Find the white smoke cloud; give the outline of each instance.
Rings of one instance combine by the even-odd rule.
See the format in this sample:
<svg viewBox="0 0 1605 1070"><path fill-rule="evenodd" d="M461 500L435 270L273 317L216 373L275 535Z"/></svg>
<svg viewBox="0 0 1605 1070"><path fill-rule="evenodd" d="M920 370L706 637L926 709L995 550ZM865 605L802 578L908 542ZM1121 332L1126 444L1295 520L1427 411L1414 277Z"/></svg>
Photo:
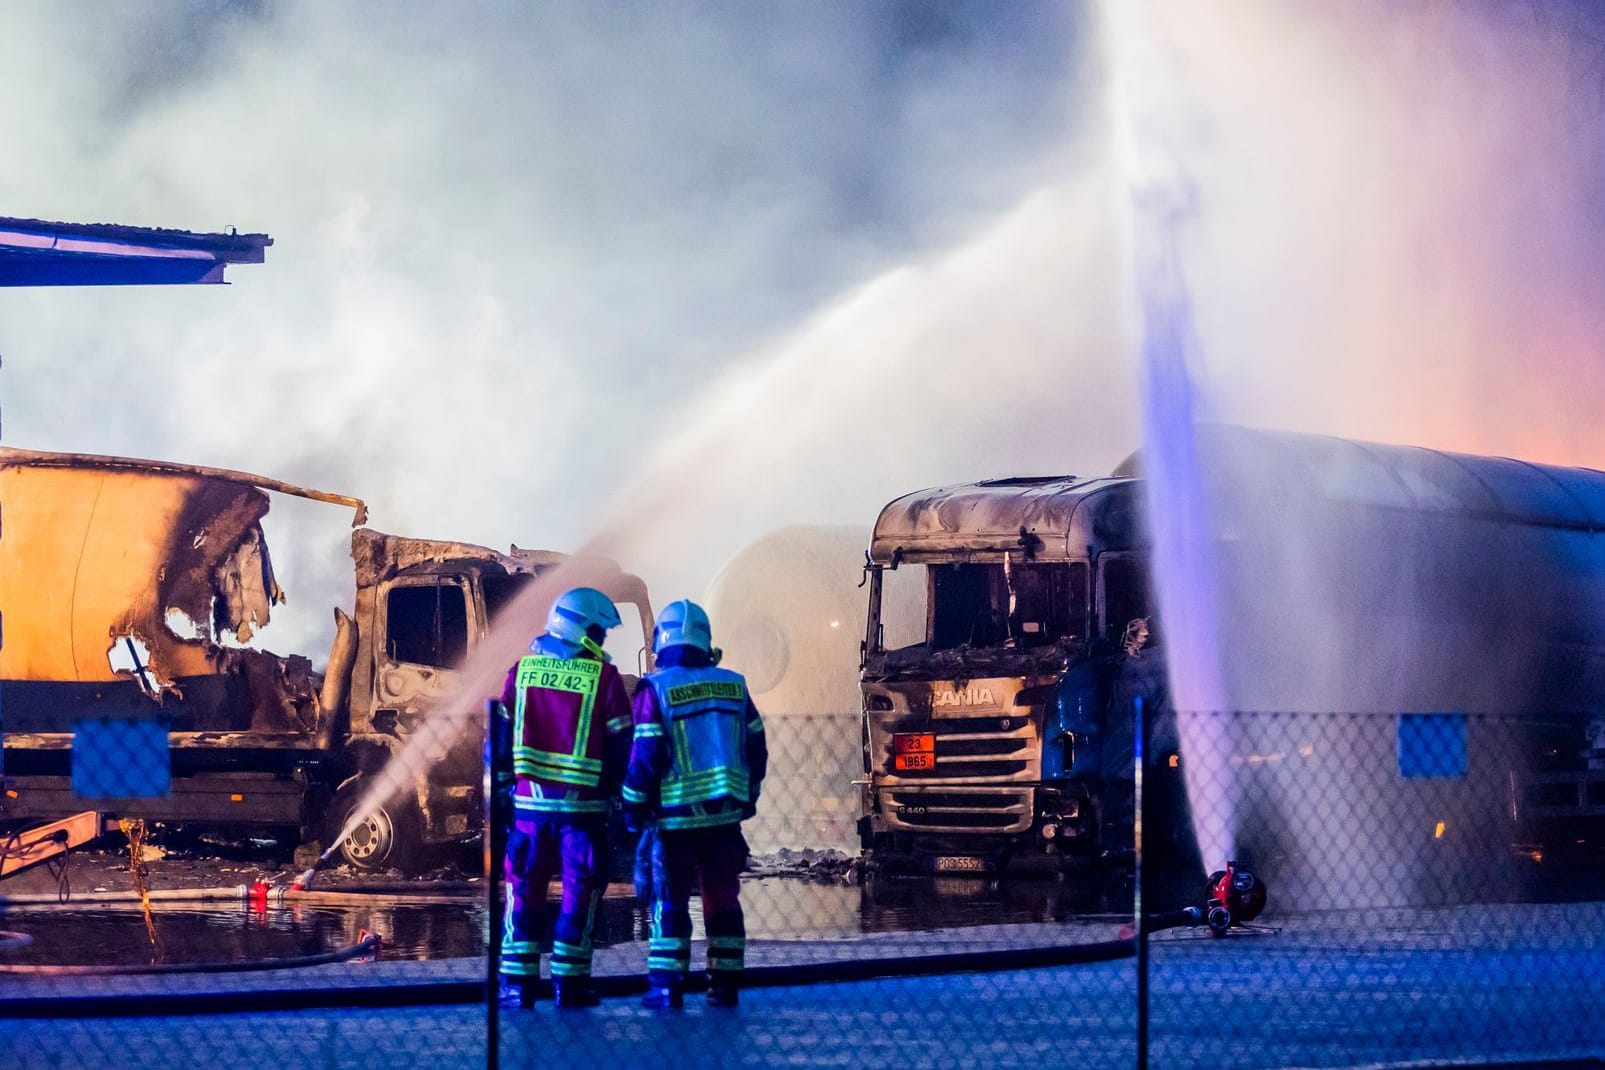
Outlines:
<svg viewBox="0 0 1605 1070"><path fill-rule="evenodd" d="M645 4L633 9L411 5L392 8L290 3L15 9L0 40L0 116L9 138L0 166L0 211L21 216L267 232L276 238L264 266L232 269L232 289L25 291L0 295L8 442L31 447L154 456L241 468L366 497L377 527L411 534L572 549L592 533L650 456L774 350L820 307L876 300L836 295L970 241L1046 183L1059 183L1076 112L1072 95L1078 14L1043 5L1000 13L912 4L760 9ZM824 502L860 522L913 471L902 466L852 500L819 493L813 472L874 466L830 413L840 403L871 416L884 406L854 388L884 358L855 341L860 369L834 357L793 373L817 391L816 412L791 412L775 401L720 448L744 457L780 438L812 459L779 473L800 493L748 510L743 532L806 520ZM277 562L295 601L326 635L327 602L344 599L343 521L279 500L267 522ZM1009 401L968 403L898 424L902 441L878 440L883 454L953 458L951 428L966 427L980 471L1009 425ZM723 561L709 550L664 576L652 560L625 563L695 594ZM909 374L965 375L956 353L957 349L884 357ZM302 645L294 616L279 615L264 641L285 649ZM885 316L924 314L904 282ZM985 348L984 309L971 308L971 348ZM1069 354L1039 350L1010 358L1062 362ZM1047 313L1035 302L996 315Z"/></svg>
<svg viewBox="0 0 1605 1070"><path fill-rule="evenodd" d="M1605 466L1605 431L1596 416L1605 376L1605 258L1599 238L1605 221L1605 23L1595 5L1571 2L1377 3L1307 6L1248 0L1204 7L1160 0L1148 21L1189 95L1186 166L1198 197L1185 255L1201 341L1200 374L1216 418L1565 464Z"/></svg>

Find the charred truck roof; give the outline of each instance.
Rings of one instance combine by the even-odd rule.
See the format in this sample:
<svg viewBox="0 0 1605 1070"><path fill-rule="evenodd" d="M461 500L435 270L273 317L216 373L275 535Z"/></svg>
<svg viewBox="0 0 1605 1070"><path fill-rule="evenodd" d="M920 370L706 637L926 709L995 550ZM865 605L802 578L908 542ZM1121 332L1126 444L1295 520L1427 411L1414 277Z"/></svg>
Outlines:
<svg viewBox="0 0 1605 1070"><path fill-rule="evenodd" d="M1258 488L1308 500L1550 528L1605 532L1605 472L1409 447L1382 445L1321 436L1207 425L1199 431L1199 446L1205 467L1216 473L1251 473ZM1139 456L1134 454L1119 466L1112 478L1014 477L919 490L896 499L880 510L869 551L871 562L882 565L927 559L950 560L1025 552L1042 561L1085 560L1090 549L1136 549L1146 544Z"/></svg>
<svg viewBox="0 0 1605 1070"><path fill-rule="evenodd" d="M461 542L390 535L365 528L352 532L352 551L357 587L371 587L393 577L432 574L464 566L514 575L534 575L565 562L575 561L574 555L554 551L530 550L513 546L507 554L483 546ZM615 600L644 604L647 600L646 584L639 577L624 572L611 559L587 559L587 574L597 576L597 580Z"/></svg>
<svg viewBox="0 0 1605 1070"><path fill-rule="evenodd" d="M1092 548L1137 548L1145 543L1139 525L1141 484L1134 478L1083 478L1061 476L1007 478L921 490L898 498L883 508L874 527L869 555L873 563L890 567L905 561L979 559L1013 553L1044 562L1085 560Z"/></svg>

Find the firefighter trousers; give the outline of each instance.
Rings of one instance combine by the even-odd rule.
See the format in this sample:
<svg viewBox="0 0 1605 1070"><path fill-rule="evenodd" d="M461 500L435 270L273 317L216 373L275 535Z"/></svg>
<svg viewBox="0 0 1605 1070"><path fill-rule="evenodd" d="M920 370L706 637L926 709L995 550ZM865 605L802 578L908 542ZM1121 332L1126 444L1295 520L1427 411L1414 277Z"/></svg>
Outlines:
<svg viewBox="0 0 1605 1070"><path fill-rule="evenodd" d="M649 984L681 990L690 967L691 923L689 900L693 891L700 890L708 948L708 971L712 984L734 986L742 969L745 949L744 919L739 897L739 880L749 850L737 822L708 828L691 830L660 830L653 870L654 895L648 961Z"/></svg>
<svg viewBox="0 0 1605 1070"><path fill-rule="evenodd" d="M508 888L503 927L501 973L511 981L535 980L540 975L541 933L551 914L546 895L551 878L561 873L562 893L552 928L551 974L554 981L591 976L592 940L596 911L605 887L606 819L598 815L543 814L515 819L508 842L504 866Z"/></svg>

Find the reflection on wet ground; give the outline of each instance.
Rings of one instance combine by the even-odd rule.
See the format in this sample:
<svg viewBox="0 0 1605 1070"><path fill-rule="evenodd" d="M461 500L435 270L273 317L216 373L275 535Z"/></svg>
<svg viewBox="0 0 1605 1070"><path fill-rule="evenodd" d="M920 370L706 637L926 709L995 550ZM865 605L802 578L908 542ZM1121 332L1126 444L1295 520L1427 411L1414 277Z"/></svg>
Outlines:
<svg viewBox="0 0 1605 1070"><path fill-rule="evenodd" d="M445 886L420 884L415 893L326 895L321 901L253 907L245 904L158 904L154 916L161 949L151 948L139 910L131 906L106 907L78 904L0 908L0 930L22 932L33 939L27 947L0 947L0 966L49 965L242 964L319 955L354 944L365 929L383 937L382 959L421 961L484 956L486 907L468 893L454 900L421 897ZM750 876L742 885L749 937L776 945L855 940L867 934L970 930L983 926L1040 926L1036 938L1050 940L1062 921L1067 942L1088 939L1088 923L1123 923L1129 915L1105 912L1086 896L1076 899L1055 879L873 876L860 885L778 876ZM1403 909L1398 918L1371 908L1362 915L1367 927L1445 930L1455 918L1480 917L1479 911L1503 911L1502 917L1516 919L1543 906L1465 906ZM630 898L605 898L593 929L600 949L646 940L647 913ZM1294 940L1302 925L1328 935L1356 923L1346 915L1276 915L1274 898L1266 919L1271 925L1293 925L1282 941ZM1598 876L1566 887L1557 899L1600 900ZM692 902L695 936L703 937L699 903Z"/></svg>
<svg viewBox="0 0 1605 1070"><path fill-rule="evenodd" d="M382 936L384 959L427 960L484 955L485 903L471 899L407 903L404 895L369 897L353 894L350 902L267 906L160 905L154 914L160 950L151 947L138 909L80 906L8 908L0 912L0 928L25 933L34 939L29 947L0 952L0 965L122 965L262 962L320 954L351 945L365 929ZM1000 881L960 878L871 880L862 886L764 876L743 883L749 937L767 941L846 940L864 933L912 932L987 925L1054 921L1058 890L1053 881ZM595 942L599 948L646 939L646 913L631 899L605 899L596 919ZM700 906L693 900L695 936L701 938Z"/></svg>
<svg viewBox="0 0 1605 1070"><path fill-rule="evenodd" d="M158 907L153 913L160 948L151 947L140 912L134 908L75 907L8 909L0 913L0 927L33 937L29 946L0 954L0 965L65 965L230 964L297 959L351 946L365 929L383 937L383 957L422 960L483 953L483 905L468 902L413 905L282 906L259 910L241 906Z"/></svg>

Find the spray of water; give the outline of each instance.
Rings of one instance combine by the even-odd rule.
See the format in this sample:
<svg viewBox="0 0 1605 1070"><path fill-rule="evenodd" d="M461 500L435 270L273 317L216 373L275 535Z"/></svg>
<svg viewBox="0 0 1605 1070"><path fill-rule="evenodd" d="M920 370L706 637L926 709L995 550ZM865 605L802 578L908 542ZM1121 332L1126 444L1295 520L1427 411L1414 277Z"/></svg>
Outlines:
<svg viewBox="0 0 1605 1070"><path fill-rule="evenodd" d="M1212 505L1195 435L1199 403L1188 361L1197 344L1190 298L1180 256L1179 231L1195 219L1195 187L1184 165L1185 140L1197 135L1195 120L1149 28L1150 7L1122 1L1104 5L1110 73L1109 103L1118 212L1124 223L1126 278L1131 289L1126 305L1137 337L1143 432L1142 469L1172 697L1178 711L1188 791L1202 857L1211 864L1234 857L1237 849L1227 720L1195 714L1225 708Z"/></svg>
<svg viewBox="0 0 1605 1070"><path fill-rule="evenodd" d="M658 602L703 590L715 563L781 522L799 519L866 522L886 500L915 486L1058 466L1068 457L1085 457L1095 470L1111 467L1132 439L1132 390L1119 363L1100 358L1115 349L1111 323L1059 314L1067 285L1095 309L1115 303L1105 268L1110 248L1099 211L1105 191L1096 182L1065 182L1029 196L991 227L942 256L900 267L843 296L733 372L710 381L697 402L686 407L646 454L634 479L616 489L575 563L542 576L501 613L496 627L459 668L454 687L376 781L350 827L417 778L465 729L481 730L485 696L499 694L505 672L541 627L553 596L585 579L585 555L603 555L647 576L672 578L672 587L654 586ZM1105 399L1077 420L1063 419L1063 399L1079 390ZM976 391L981 367L996 390ZM1044 348L1065 358L1045 363Z"/></svg>
<svg viewBox="0 0 1605 1070"><path fill-rule="evenodd" d="M1463 574L1463 553L1426 527L1357 548L1361 533L1321 496L1390 480L1357 448L1334 443L1317 463L1290 463L1265 436L1222 451L1194 433L1199 418L1598 468L1605 446L1597 411L1601 389L1600 157L1605 151L1605 27L1595 6L1563 0L1420 5L1363 2L1314 8L1247 0L1209 6L1152 0L1107 4L1115 129L1128 131L1120 186L1158 195L1131 199L1131 268L1143 358L1144 422L1161 589L1179 706L1207 704L1212 681L1229 709L1338 712L1343 736L1295 739L1272 719L1239 720L1244 736L1187 739L1189 783L1202 849L1275 846L1297 869L1313 904L1344 895L1376 902L1411 902L1436 887L1419 851L1421 820L1396 774L1391 715L1367 721L1355 714L1430 708L1508 710L1523 700L1521 672L1488 670L1522 660L1520 635L1488 635L1483 657L1452 659L1488 615L1456 611L1451 576ZM1200 638L1174 618L1202 605L1229 644L1203 663L1174 647ZM1307 752L1309 764L1254 771L1246 757ZM1230 787L1215 813L1199 812L1204 778ZM1188 530L1233 534L1196 554ZM1242 766L1212 760L1220 745L1232 745ZM1343 879L1358 863L1368 874L1361 887Z"/></svg>

